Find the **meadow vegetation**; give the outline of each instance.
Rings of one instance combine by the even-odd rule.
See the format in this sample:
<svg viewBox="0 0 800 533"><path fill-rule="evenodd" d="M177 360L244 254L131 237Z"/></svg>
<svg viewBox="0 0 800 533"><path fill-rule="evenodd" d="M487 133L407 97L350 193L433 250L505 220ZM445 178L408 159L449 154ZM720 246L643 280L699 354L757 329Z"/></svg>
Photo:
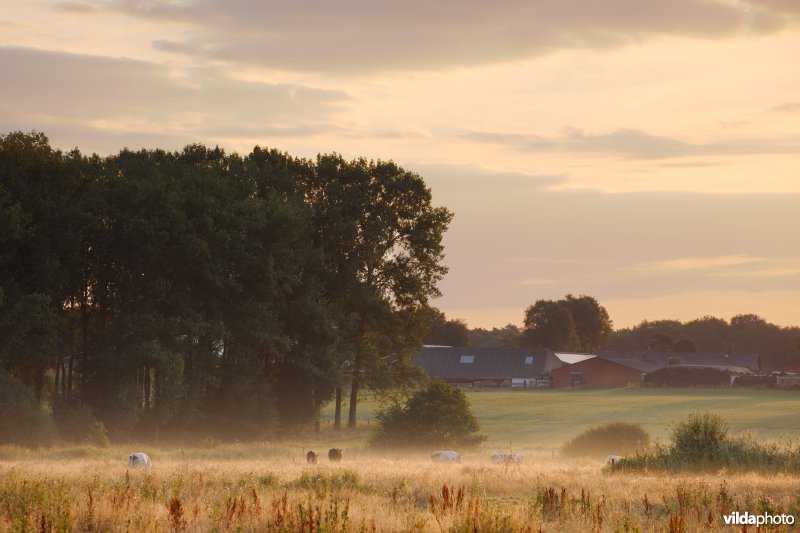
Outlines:
<svg viewBox="0 0 800 533"><path fill-rule="evenodd" d="M750 473L655 473L631 475L609 470L596 461L541 460L513 466L492 465L483 451L465 455L463 464L432 464L424 454L387 455L356 448L347 450L343 463L307 465L298 446L262 444L263 449L248 459L235 458L226 445L206 451L202 460L194 450L185 450L184 456L169 450L151 450L156 467L152 472L126 470L124 459L128 449L104 447L98 456L87 446L85 455L68 461L28 454L24 460L5 458L0 468L0 530L41 531L114 530L143 531L246 530L279 531L695 531L722 528L722 515L735 509L800 515L797 478L784 474L766 476Z"/></svg>
<svg viewBox="0 0 800 533"><path fill-rule="evenodd" d="M582 432L562 445L560 450L562 455L569 457L587 457L602 458L608 455L610 450L618 454L630 454L642 452L646 452L650 445L651 441L650 435L638 424L617 421L609 422Z"/></svg>
<svg viewBox="0 0 800 533"><path fill-rule="evenodd" d="M764 455L763 451L795 449L795 461L798 447L742 432L748 417L736 418L726 411L725 421L700 410L704 402L693 402L693 417L676 408L677 396L662 406L667 444L656 443L655 450L635 467L636 458L625 460L612 469L595 458L571 459L549 452L581 432L581 402L591 398L598 407L595 426L613 421L601 400L616 398L622 412L636 399L645 411L654 412L655 397L646 402L650 391L633 391L626 402L625 390L576 393L498 391L466 394L479 413L494 406L495 425L481 424L490 439L483 447L462 450L462 464L434 464L426 451L379 450L367 445L367 437L375 422L337 433L325 425L320 434L310 433L281 441L222 443L209 437L189 447L136 444L99 446L77 445L36 449L0 446L0 530L31 531L125 530L130 531L401 531L704 531L725 529L722 516L732 511L800 515L800 484L797 471ZM539 399L550 409L558 398L564 417L572 417L572 433L554 433L544 449L535 442L515 441L513 451L526 450L523 465L493 465L488 458L493 451L510 451L500 440L522 423L550 428L540 417ZM721 462L700 464L675 453L670 464L657 464L660 450L707 451L697 457L729 457ZM305 463L305 451L325 452L330 446L344 449L344 460L335 464L324 459L314 466ZM127 453L147 450L156 465L152 472L126 469ZM528 406L527 420L511 409L503 429L499 424L503 410L508 409L512 398ZM689 404L692 394L712 403L720 401L719 391L690 391L684 398ZM727 400L734 410L749 398L744 391L735 391ZM786 418L785 432L796 437L800 420ZM766 404L780 402L772 391L760 391ZM794 396L783 396L784 401L799 405Z"/></svg>

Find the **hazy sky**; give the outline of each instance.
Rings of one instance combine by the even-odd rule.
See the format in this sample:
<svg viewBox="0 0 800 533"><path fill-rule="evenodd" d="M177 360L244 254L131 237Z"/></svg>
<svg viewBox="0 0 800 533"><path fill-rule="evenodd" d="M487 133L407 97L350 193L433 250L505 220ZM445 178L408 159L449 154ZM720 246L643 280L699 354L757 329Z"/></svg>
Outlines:
<svg viewBox="0 0 800 533"><path fill-rule="evenodd" d="M522 322L524 308L538 300L588 293L606 306L617 328L647 319L723 317L751 311L783 326L800 324L800 0L611 0L405 1L367 0L272 2L257 0L88 0L68 2L0 0L0 131L45 131L54 146L108 154L124 147L177 149L194 141L246 153L257 143L307 157L334 150L348 157L391 159L426 178L436 201L456 214L445 240L449 274L440 285L444 296L433 302L449 316L484 328Z"/></svg>

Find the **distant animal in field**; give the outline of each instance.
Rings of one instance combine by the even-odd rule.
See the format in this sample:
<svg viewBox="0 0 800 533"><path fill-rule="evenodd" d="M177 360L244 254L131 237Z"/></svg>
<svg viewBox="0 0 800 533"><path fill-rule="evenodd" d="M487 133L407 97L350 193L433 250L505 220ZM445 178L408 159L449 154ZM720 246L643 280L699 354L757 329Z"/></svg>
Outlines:
<svg viewBox="0 0 800 533"><path fill-rule="evenodd" d="M493 464L518 464L522 463L524 458L522 454L512 453L496 453L491 455L491 460Z"/></svg>
<svg viewBox="0 0 800 533"><path fill-rule="evenodd" d="M623 456L615 455L609 455L606 457L605 464L607 465L611 465L612 467L613 468L617 462L618 462L624 458Z"/></svg>
<svg viewBox="0 0 800 533"><path fill-rule="evenodd" d="M133 469L140 468L144 468L147 470L152 470L153 464L147 453L137 452L129 455L128 458L128 467Z"/></svg>
<svg viewBox="0 0 800 533"><path fill-rule="evenodd" d="M318 457L316 453L312 451L308 451L306 455L306 459L308 464L315 464L317 463Z"/></svg>
<svg viewBox="0 0 800 533"><path fill-rule="evenodd" d="M447 451L440 450L432 452L431 456L432 462L452 462L461 463L461 456L456 452L451 450Z"/></svg>
<svg viewBox="0 0 800 533"><path fill-rule="evenodd" d="M342 451L341 449L331 448L328 453L328 457L331 462L337 462L341 461L342 457Z"/></svg>

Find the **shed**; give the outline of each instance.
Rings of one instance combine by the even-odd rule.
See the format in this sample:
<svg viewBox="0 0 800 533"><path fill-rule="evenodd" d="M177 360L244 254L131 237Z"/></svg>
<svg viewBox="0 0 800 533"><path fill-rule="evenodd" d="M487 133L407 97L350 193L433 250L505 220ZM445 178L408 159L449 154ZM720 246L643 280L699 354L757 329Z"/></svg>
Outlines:
<svg viewBox="0 0 800 533"><path fill-rule="evenodd" d="M643 351L618 351L604 350L597 352L598 356L614 360L625 359L633 359L643 361L655 365L659 368L676 365L724 366L733 367L744 367L756 371L761 371L761 365L759 353L691 352L665 352Z"/></svg>

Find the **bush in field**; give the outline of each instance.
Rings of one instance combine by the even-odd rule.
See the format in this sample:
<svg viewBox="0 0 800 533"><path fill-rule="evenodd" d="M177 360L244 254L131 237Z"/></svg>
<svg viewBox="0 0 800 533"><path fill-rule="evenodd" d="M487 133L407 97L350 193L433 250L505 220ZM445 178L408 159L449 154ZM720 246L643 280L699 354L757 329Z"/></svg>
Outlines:
<svg viewBox="0 0 800 533"><path fill-rule="evenodd" d="M694 413L673 428L670 446L657 445L655 451L628 458L618 464L620 469L633 471L646 470L669 470L673 471L706 469L715 470L722 468L741 471L800 472L800 447L794 447L790 444L768 443L759 443L753 434L745 432L733 437L728 436L728 426L724 419L717 415L708 413Z"/></svg>
<svg viewBox="0 0 800 533"><path fill-rule="evenodd" d="M48 413L43 410L31 390L26 387L22 382L0 370L0 444L14 444L28 446L35 446L48 445L53 441L55 434L53 423Z"/></svg>
<svg viewBox="0 0 800 533"><path fill-rule="evenodd" d="M610 454L626 454L644 450L650 446L651 439L649 434L639 424L624 422L610 422L584 431L561 446L561 454L570 457L580 457L593 456L604 457Z"/></svg>
<svg viewBox="0 0 800 533"><path fill-rule="evenodd" d="M78 443L105 446L110 444L107 430L103 424L95 419L89 406L76 400L57 400L53 406L53 417L60 437L67 441Z"/></svg>
<svg viewBox="0 0 800 533"><path fill-rule="evenodd" d="M434 380L411 396L405 404L396 404L381 410L377 413L378 426L371 438L371 445L383 447L429 447L440 448L474 446L485 440L487 436L479 434L479 424L472 411L464 391L458 387L453 387L442 381Z"/></svg>
<svg viewBox="0 0 800 533"><path fill-rule="evenodd" d="M694 459L712 459L719 456L727 437L728 426L724 419L718 415L706 412L704 413L692 413L686 420L679 423L673 428L671 439L675 453L681 456Z"/></svg>

